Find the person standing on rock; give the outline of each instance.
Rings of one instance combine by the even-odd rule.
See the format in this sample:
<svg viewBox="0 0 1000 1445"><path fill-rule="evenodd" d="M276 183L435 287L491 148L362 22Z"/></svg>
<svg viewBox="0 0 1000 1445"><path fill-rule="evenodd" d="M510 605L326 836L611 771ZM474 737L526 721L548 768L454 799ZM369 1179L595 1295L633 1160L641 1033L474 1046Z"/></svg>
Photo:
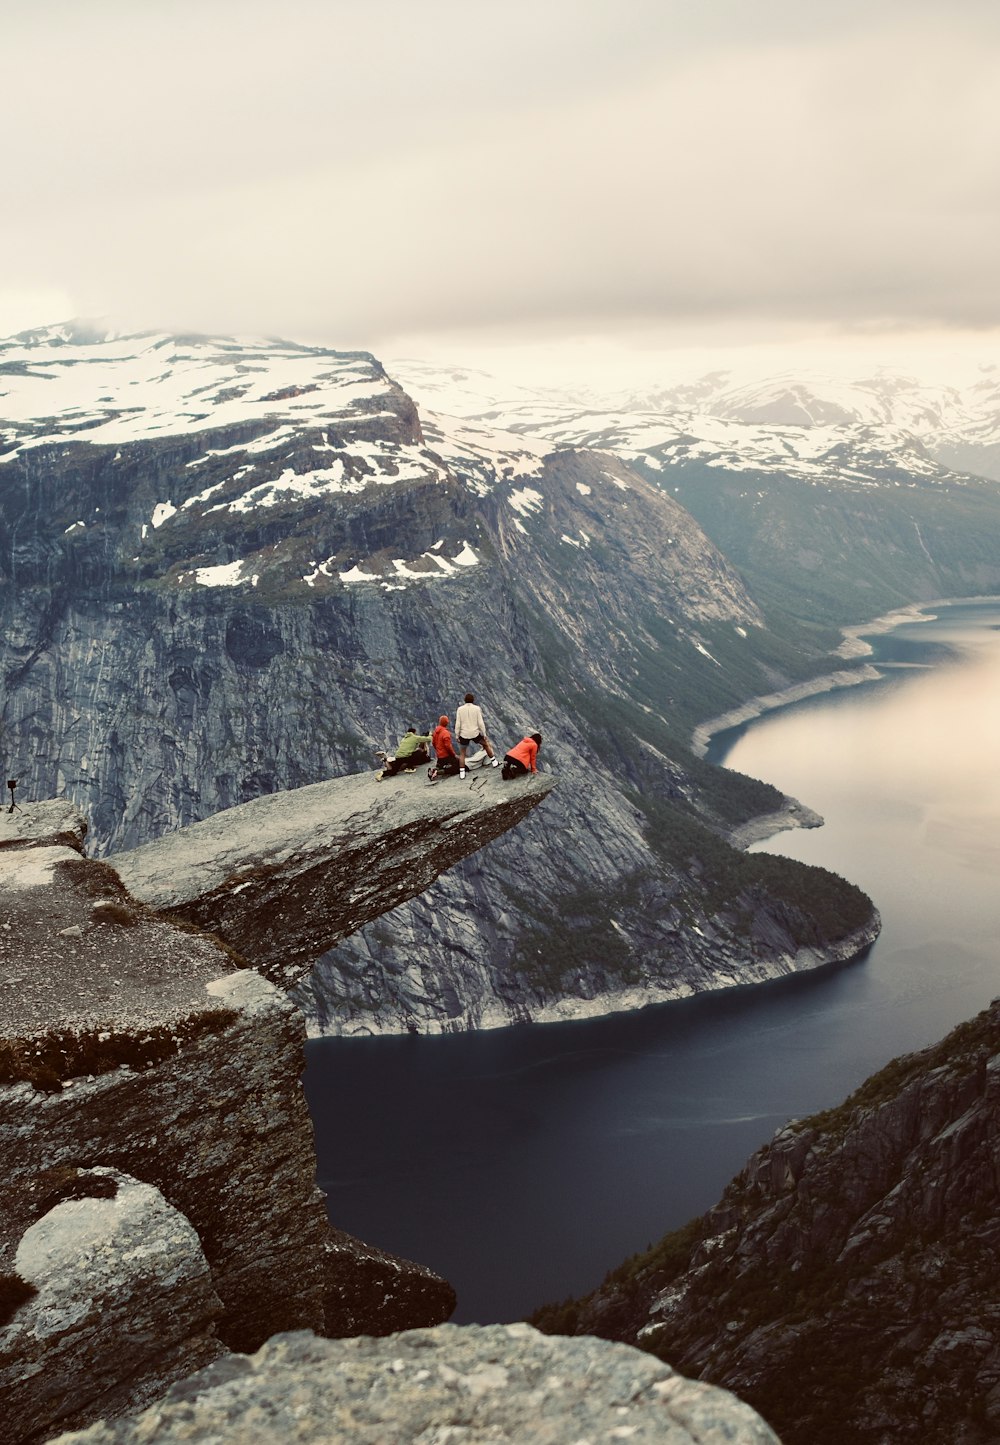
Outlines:
<svg viewBox="0 0 1000 1445"><path fill-rule="evenodd" d="M495 756L492 746L487 736L482 711L476 703L473 693L466 693L464 703L458 707L456 714L455 727L460 749L459 758L459 778L466 777L466 754L469 747L475 743L481 744L491 760L492 766L499 767L499 761Z"/></svg>
<svg viewBox="0 0 1000 1445"><path fill-rule="evenodd" d="M537 732L525 737L504 755L502 774L504 781L532 773L537 773L537 755L542 743L542 735Z"/></svg>

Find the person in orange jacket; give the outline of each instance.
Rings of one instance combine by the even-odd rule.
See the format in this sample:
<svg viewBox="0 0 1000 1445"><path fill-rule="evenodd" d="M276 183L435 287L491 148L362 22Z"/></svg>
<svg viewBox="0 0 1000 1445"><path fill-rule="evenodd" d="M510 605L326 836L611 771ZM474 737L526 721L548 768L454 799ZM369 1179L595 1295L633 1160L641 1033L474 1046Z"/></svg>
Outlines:
<svg viewBox="0 0 1000 1445"><path fill-rule="evenodd" d="M432 735L432 743L436 757L436 762L429 775L431 781L457 773L459 769L459 760L455 752L447 715L441 715Z"/></svg>
<svg viewBox="0 0 1000 1445"><path fill-rule="evenodd" d="M526 736L505 754L502 769L502 777L507 780L537 772L536 760L542 741L542 735L537 732Z"/></svg>

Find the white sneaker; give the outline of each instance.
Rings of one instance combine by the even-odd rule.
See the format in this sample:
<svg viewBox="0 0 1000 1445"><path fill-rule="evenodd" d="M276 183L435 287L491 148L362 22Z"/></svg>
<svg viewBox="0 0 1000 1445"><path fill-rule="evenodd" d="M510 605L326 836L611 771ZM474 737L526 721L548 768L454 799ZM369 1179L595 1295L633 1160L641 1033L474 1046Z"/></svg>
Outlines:
<svg viewBox="0 0 1000 1445"><path fill-rule="evenodd" d="M491 766L495 768L499 766L499 760L494 756L491 761Z"/></svg>
<svg viewBox="0 0 1000 1445"><path fill-rule="evenodd" d="M466 775L466 768L460 768L459 772L459 776L460 780L465 779Z"/></svg>

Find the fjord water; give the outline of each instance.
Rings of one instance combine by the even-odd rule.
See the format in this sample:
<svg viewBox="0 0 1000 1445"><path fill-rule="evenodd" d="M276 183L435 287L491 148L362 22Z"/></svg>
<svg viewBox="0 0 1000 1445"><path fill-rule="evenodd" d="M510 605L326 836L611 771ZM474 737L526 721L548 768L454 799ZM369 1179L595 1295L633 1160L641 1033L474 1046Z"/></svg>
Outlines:
<svg viewBox="0 0 1000 1445"><path fill-rule="evenodd" d="M884 679L777 711L713 741L714 759L772 782L825 815L823 829L782 833L763 847L838 871L867 890L883 913L883 935L865 959L849 965L601 1020L445 1037L313 1041L308 1047L307 1092L316 1128L319 1174L333 1224L391 1251L430 1265L456 1285L459 1322L520 1319L537 1304L593 1288L608 1269L713 1203L749 1154L788 1119L835 1104L892 1056L930 1043L989 1002L1000 985L1000 605L999 601L942 606L870 639Z"/></svg>

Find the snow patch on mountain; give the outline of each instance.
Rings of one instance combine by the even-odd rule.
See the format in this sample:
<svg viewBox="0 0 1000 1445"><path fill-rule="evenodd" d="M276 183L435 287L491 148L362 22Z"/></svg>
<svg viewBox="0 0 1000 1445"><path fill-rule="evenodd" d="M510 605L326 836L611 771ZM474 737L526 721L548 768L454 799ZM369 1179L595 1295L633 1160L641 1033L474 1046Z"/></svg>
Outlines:
<svg viewBox="0 0 1000 1445"><path fill-rule="evenodd" d="M322 562L313 564L313 570L302 577L302 581L312 588L322 578L332 579L336 575L340 582L346 585L373 583L390 590L397 590L411 582L426 582L457 576L464 569L478 565L482 560L468 540L463 542L459 550L451 559L434 549L426 551L416 559L392 558L387 565L393 570L387 572L384 566L380 569L369 560L367 571L362 563L355 563L348 569L335 571L335 558L331 557Z"/></svg>
<svg viewBox="0 0 1000 1445"><path fill-rule="evenodd" d="M52 345L28 334L0 343L0 414L4 446L15 444L15 451L51 444L84 441L97 444L126 443L156 435L188 434L249 422L274 421L267 445L278 441L278 433L289 437L297 427L368 414L398 397L398 392L375 359L363 353L342 353L265 340L200 337L187 338L158 334Z"/></svg>

